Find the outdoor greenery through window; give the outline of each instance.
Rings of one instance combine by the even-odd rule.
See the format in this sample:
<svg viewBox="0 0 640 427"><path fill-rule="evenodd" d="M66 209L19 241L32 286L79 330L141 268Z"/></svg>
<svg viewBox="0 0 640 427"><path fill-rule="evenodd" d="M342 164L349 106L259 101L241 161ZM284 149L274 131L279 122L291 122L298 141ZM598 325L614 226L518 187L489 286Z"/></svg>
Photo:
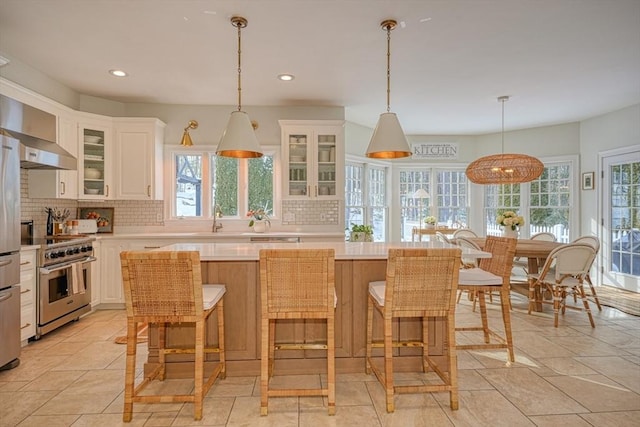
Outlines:
<svg viewBox="0 0 640 427"><path fill-rule="evenodd" d="M212 217L215 205L219 206L224 218L243 218L248 210L262 208L273 214L274 198L274 166L273 155L265 154L262 158L250 159L237 159L216 156L212 151L198 151L190 149L186 152L177 150L172 155L175 170L171 214L175 218L193 218L207 219Z"/></svg>
<svg viewBox="0 0 640 427"><path fill-rule="evenodd" d="M554 234L559 242L567 243L570 239L569 235L571 219L571 206L572 202L571 191L571 163L564 163L546 164L542 174L538 179L526 184L513 184L491 185L485 186L485 219L487 235L500 235L502 231L496 221L497 216L507 211L514 211L525 218L524 228L520 230L522 237L528 237L541 232L550 232Z"/></svg>
<svg viewBox="0 0 640 427"><path fill-rule="evenodd" d="M349 162L345 166L345 218L346 236L349 236L349 231L353 225L371 225L373 229L373 241L385 241L387 225L386 180L386 168L375 165Z"/></svg>

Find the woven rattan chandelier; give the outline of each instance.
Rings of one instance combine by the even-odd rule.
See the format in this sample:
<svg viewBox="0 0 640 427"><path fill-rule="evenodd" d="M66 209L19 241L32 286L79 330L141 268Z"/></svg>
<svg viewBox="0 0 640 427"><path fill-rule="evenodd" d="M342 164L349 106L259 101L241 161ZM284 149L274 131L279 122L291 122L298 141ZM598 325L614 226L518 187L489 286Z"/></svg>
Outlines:
<svg viewBox="0 0 640 427"><path fill-rule="evenodd" d="M523 154L504 154L504 103L510 98L507 96L500 96L497 100L502 103L502 154L498 154L482 157L469 164L466 170L466 175L471 182L478 184L509 184L530 182L536 179L542 174L544 166L541 161L534 157Z"/></svg>

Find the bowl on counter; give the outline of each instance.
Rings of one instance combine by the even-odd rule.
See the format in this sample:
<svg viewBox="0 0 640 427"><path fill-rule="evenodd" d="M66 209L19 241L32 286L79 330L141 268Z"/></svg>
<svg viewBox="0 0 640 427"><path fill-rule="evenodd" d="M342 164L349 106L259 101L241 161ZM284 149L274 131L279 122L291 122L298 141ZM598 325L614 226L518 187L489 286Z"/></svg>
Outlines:
<svg viewBox="0 0 640 427"><path fill-rule="evenodd" d="M102 176L102 171L98 169L94 168L85 168L84 171L84 175L85 179L100 179Z"/></svg>

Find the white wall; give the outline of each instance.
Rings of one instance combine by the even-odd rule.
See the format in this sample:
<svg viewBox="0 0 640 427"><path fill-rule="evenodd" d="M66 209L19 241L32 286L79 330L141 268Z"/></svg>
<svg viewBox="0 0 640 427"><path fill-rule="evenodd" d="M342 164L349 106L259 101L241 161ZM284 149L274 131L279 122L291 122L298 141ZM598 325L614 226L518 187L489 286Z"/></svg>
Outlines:
<svg viewBox="0 0 640 427"><path fill-rule="evenodd" d="M581 122L580 137L581 172L598 172L598 153L608 150L625 147L640 147L640 104L629 107L600 116L585 120ZM598 217L597 210L593 208L598 205L599 186L600 178L596 175L595 182L595 191L581 191L581 234L593 234L598 235L597 222Z"/></svg>

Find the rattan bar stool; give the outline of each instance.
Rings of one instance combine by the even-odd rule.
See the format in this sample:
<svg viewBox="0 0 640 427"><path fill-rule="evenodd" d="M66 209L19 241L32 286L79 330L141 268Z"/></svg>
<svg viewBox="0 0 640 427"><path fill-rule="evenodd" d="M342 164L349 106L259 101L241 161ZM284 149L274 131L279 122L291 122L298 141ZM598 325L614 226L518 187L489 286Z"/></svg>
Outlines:
<svg viewBox="0 0 640 427"><path fill-rule="evenodd" d="M367 327L366 361L365 370L368 375L372 370L386 391L386 412L395 412L394 393L424 393L448 391L450 395L450 406L452 410L458 409L457 361L455 339L455 306L457 285L460 268L461 250L457 248L437 249L412 249L389 249L386 273L386 281L373 282L369 283ZM422 372L433 370L442 380L442 384L395 385L393 364L394 354L394 347L422 347ZM436 317L444 320L446 328L446 348L447 366L440 366L430 357L428 347L428 321L430 317ZM401 340L399 336L393 339L393 318L422 318L422 339L418 341ZM381 316L383 325L383 341L373 341L374 308ZM384 348L384 367L380 369L372 355L374 348Z"/></svg>
<svg viewBox="0 0 640 427"><path fill-rule="evenodd" d="M225 286L220 284L202 285L200 257L197 251L171 252L129 251L120 254L127 312L127 345L123 421L128 422L132 419L133 402L155 403L194 402L194 420L202 419L203 398L218 377L225 378L226 372L224 342L224 300ZM141 395L142 390L155 379L164 380L165 374L165 358L166 354L194 354L194 390L193 394L173 395ZM137 338L137 327L139 323L157 324L159 332L159 365L136 386L135 381ZM195 342L193 348L165 348L165 326L172 323L193 323L195 327ZM206 324L209 316L217 309L218 337L218 345L214 347L206 347ZM205 382L204 375L205 353L218 353L219 361Z"/></svg>
<svg viewBox="0 0 640 427"><path fill-rule="evenodd" d="M335 257L333 249L262 249L260 253L261 316L261 415L268 415L268 397L311 396L327 396L329 415L335 415L335 308L337 301L335 290ZM327 350L327 386L314 389L278 389L270 387L270 380L273 375L276 350ZM278 320L287 319L326 319L326 339L322 342L299 342L291 343L275 342L276 325Z"/></svg>
<svg viewBox="0 0 640 427"><path fill-rule="evenodd" d="M468 350L507 348L509 362L515 362L510 315L510 278L517 240L510 238L487 236L483 250L492 254L492 258L484 258L480 259L478 268L462 269L459 278L458 289L476 293L480 309L482 325L469 327L457 327L455 331L482 331L484 336L484 344L458 344L456 348ZM505 332L504 337L489 329L485 297L485 293L499 291L502 315ZM492 337L495 342L490 342Z"/></svg>

